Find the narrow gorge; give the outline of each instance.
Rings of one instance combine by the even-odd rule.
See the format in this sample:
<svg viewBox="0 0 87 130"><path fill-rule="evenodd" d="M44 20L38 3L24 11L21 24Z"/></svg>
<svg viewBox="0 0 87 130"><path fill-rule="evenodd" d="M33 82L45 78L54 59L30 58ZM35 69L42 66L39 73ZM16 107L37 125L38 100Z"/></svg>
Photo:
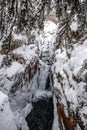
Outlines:
<svg viewBox="0 0 87 130"><path fill-rule="evenodd" d="M24 0L0 0L0 130L87 130L87 0Z"/></svg>

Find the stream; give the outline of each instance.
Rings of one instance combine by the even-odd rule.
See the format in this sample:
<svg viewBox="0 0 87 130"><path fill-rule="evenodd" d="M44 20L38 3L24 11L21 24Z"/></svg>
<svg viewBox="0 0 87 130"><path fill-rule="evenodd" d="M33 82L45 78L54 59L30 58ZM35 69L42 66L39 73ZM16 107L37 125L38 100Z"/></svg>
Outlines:
<svg viewBox="0 0 87 130"><path fill-rule="evenodd" d="M37 84L38 86L37 92L35 91L34 97L32 99L32 105L33 107L31 111L26 117L27 125L29 126L29 130L52 130L53 123L54 119L54 110L53 93L53 82L51 68L52 58L51 58L53 53L54 47L53 42L54 44L54 40L55 38L53 32L57 31L55 29L56 25L53 26L53 23L48 21L48 24L47 22L44 28L45 33L44 34L45 38L44 40L44 44L42 48L41 55L40 64L38 70ZM50 26L48 25L50 22ZM47 32L47 28L48 26L48 30Z"/></svg>

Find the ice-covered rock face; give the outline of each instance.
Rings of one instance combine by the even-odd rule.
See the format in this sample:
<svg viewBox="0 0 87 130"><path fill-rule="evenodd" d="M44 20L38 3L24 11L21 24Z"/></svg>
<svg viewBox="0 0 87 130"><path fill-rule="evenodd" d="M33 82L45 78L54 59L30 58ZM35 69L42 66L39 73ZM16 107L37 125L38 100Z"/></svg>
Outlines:
<svg viewBox="0 0 87 130"><path fill-rule="evenodd" d="M57 102L58 110L57 108L58 113L58 117L60 130L63 128L61 127L66 127L67 130L72 130L76 129L77 130L81 129L82 130L86 130L87 128L87 114L86 110L87 102L87 88L86 90L87 84L87 47L87 40L86 40L81 44L77 43L74 47L73 51L71 53L71 58L69 59L67 58L66 51L63 51L62 53L57 50L55 53L55 62L53 67L54 75L54 88L57 100ZM74 125L75 123L75 127Z"/></svg>
<svg viewBox="0 0 87 130"><path fill-rule="evenodd" d="M9 116L8 116L11 110L14 115L16 124L17 124L18 129L27 130L29 129L25 120L25 118L27 115L31 110L32 106L31 104L32 96L34 92L35 88L37 88L37 72L39 64L38 56L37 52L38 50L36 45L35 44L31 45L21 45L20 47L16 46L17 47L12 49L14 50L10 50L8 56L5 54L0 54L0 90L4 92L4 93L8 95L9 99L10 109L8 105L6 105L5 110L7 115L6 122L2 120L2 118L1 118L3 115L0 116L0 130L6 130L7 127L7 130L16 130L16 126L15 128L13 127L14 123L13 121L13 125L10 124L10 122L12 123L11 119L9 119ZM5 124L8 123L11 125L11 129L10 127ZM0 99L2 99L1 95L0 94ZM3 118L5 118L5 114L4 116ZM4 122L4 126L3 123L1 122ZM17 36L16 39L17 41ZM21 38L20 40L22 40ZM1 124L2 123L2 126Z"/></svg>
<svg viewBox="0 0 87 130"><path fill-rule="evenodd" d="M18 130L15 122L14 117L9 104L8 97L8 96L4 94L0 91L0 130Z"/></svg>

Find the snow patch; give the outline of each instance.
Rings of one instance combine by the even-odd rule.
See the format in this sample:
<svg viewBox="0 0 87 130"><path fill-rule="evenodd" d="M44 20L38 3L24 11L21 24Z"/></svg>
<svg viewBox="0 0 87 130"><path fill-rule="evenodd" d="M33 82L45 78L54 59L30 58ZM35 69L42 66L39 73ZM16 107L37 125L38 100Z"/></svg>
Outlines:
<svg viewBox="0 0 87 130"><path fill-rule="evenodd" d="M6 70L6 75L9 77L11 77L15 75L24 71L23 65L22 65L17 62L12 62L12 65L8 68Z"/></svg>
<svg viewBox="0 0 87 130"><path fill-rule="evenodd" d="M0 66L1 66L4 56L5 55L0 55Z"/></svg>
<svg viewBox="0 0 87 130"><path fill-rule="evenodd" d="M70 26L71 30L75 32L78 30L78 22L77 21L73 21Z"/></svg>
<svg viewBox="0 0 87 130"><path fill-rule="evenodd" d="M55 95L54 95L53 99L54 107L54 120L52 128L52 130L59 130L58 118L57 107L57 103Z"/></svg>
<svg viewBox="0 0 87 130"><path fill-rule="evenodd" d="M37 49L36 45L32 44L34 45L23 45L20 47L14 50L13 53L16 54L21 55L25 60L27 65L28 63L29 65L29 63L33 58L34 57L36 56L37 58L37 54L35 53L37 53Z"/></svg>
<svg viewBox="0 0 87 130"><path fill-rule="evenodd" d="M51 97L52 96L52 92L50 91L43 90L45 91L41 90L37 90L35 93L34 98L34 100L41 99L39 98L46 97Z"/></svg>
<svg viewBox="0 0 87 130"><path fill-rule="evenodd" d="M0 130L17 130L16 123L15 125L14 117L10 108L8 100L8 96L4 94L0 91Z"/></svg>
<svg viewBox="0 0 87 130"><path fill-rule="evenodd" d="M8 96L4 94L0 91L0 107L4 105L4 103L8 102Z"/></svg>
<svg viewBox="0 0 87 130"><path fill-rule="evenodd" d="M13 36L13 40L15 41L16 40L20 40L27 44L28 43L28 39L25 35L19 34L12 33L14 34L12 34Z"/></svg>

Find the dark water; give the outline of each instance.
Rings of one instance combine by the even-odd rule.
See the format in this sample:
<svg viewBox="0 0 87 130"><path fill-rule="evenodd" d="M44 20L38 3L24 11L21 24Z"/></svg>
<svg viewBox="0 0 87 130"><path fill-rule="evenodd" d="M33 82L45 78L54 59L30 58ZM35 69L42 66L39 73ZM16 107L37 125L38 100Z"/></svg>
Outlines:
<svg viewBox="0 0 87 130"><path fill-rule="evenodd" d="M52 127L54 116L53 112L54 113L53 101L53 97L41 97L43 98L36 100L38 101L34 101L32 102L33 108L31 112L30 112L26 118L27 123L30 129L31 130L52 130Z"/></svg>

